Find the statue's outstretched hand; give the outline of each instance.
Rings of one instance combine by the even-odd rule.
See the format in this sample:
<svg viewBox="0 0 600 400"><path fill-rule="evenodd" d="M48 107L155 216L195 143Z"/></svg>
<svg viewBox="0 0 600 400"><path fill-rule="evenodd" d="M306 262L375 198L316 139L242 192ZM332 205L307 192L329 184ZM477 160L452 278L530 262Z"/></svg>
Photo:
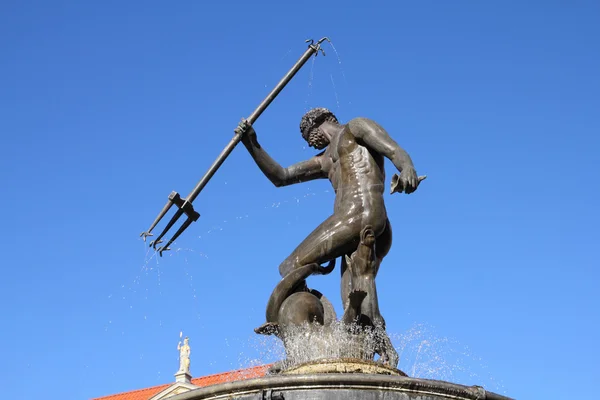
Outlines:
<svg viewBox="0 0 600 400"><path fill-rule="evenodd" d="M242 136L242 140L250 140L253 142L257 141L256 140L256 133L254 129L248 120L244 119L243 118L234 131L237 134L241 134Z"/></svg>
<svg viewBox="0 0 600 400"><path fill-rule="evenodd" d="M390 192L392 194L396 192L410 194L417 190L419 185L427 176L417 176L415 169L411 167L412 168L406 168L399 174L394 174L392 178Z"/></svg>

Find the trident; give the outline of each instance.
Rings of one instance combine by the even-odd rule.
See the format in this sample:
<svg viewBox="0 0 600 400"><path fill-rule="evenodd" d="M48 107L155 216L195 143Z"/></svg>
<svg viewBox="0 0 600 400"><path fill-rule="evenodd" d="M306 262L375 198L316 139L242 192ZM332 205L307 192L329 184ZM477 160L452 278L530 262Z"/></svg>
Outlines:
<svg viewBox="0 0 600 400"><path fill-rule="evenodd" d="M192 203L236 146L242 140L242 133L236 133L194 188L186 198L182 198L177 192L173 191L168 197L168 201L152 224L148 230L140 234L145 243L147 236L153 236L152 231L174 204L178 209L159 236L149 244L162 256L163 251L170 250L169 245L173 243L193 222L197 221L200 216L198 212L194 210ZM330 41L326 36L315 43L311 38L305 42L309 43L308 48L300 58L247 119L250 124L253 124L313 54L317 56L319 51L325 56L325 52L321 47L321 43L325 41ZM187 216L186 220L166 244L156 249L157 245L163 242L162 239L183 214Z"/></svg>

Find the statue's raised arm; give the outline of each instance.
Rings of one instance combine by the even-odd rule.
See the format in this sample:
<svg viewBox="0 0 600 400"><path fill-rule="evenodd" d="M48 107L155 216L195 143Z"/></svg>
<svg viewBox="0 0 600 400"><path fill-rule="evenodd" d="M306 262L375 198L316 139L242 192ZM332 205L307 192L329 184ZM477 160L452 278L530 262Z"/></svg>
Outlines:
<svg viewBox="0 0 600 400"><path fill-rule="evenodd" d="M312 180L317 179L322 179L328 177L322 166L322 160L320 155L315 156L307 160L295 164L286 168L283 167L270 156L258 142L255 130L246 120L242 120L234 132L242 134L242 142L258 166L264 174L275 186L279 187Z"/></svg>

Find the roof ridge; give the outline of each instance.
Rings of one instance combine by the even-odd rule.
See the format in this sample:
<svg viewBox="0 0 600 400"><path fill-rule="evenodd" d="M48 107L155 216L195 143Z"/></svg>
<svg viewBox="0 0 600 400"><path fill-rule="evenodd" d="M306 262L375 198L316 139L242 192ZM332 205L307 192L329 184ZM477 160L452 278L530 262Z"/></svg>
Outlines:
<svg viewBox="0 0 600 400"><path fill-rule="evenodd" d="M239 374L245 371L253 371L258 370L262 368L267 368L272 364L264 364L251 367L236 369L238 370L227 371L196 377L191 379L193 385L194 381L208 380L215 377L227 375ZM91 400L107 400L118 396L122 396L126 394L134 394L140 392L153 390L157 390L160 388L165 388L174 384L178 382L173 382L171 383L166 383L140 389L136 389L106 396L92 398Z"/></svg>
<svg viewBox="0 0 600 400"><path fill-rule="evenodd" d="M168 383L164 383L166 384L161 384L153 386L140 389L136 389L110 395L93 398L92 400L102 399L106 399L117 396L120 396L124 394L127 394L139 392L156 389L163 387L169 386L172 384Z"/></svg>

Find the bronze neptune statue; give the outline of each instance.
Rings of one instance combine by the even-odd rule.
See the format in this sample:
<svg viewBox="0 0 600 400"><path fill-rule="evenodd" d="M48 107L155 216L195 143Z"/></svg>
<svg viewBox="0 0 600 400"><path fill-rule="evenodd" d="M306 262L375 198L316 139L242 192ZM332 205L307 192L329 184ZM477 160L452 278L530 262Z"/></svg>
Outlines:
<svg viewBox="0 0 600 400"><path fill-rule="evenodd" d="M278 267L283 280L275 288L267 307L267 323L256 329L258 333L282 335L285 324L314 323L325 324L333 307L318 291L308 289L305 279L312 274L325 274L334 269L335 259L342 257L341 278L342 300L345 308L344 321L385 331L385 322L379 311L374 280L381 262L391 248L392 233L383 198L385 177L384 158L389 159L400 172L392 177L391 192L412 194L426 176L418 176L410 156L390 136L378 123L366 118L356 118L342 125L333 113L325 108L314 108L301 118L300 130L303 137L311 147L322 151L309 159L285 168L276 162L259 143L254 129L247 120L242 120L235 131L242 136L242 142L264 175L277 187L318 179L329 179L335 192L334 213L308 235ZM399 360L386 335L377 351L385 363L395 367Z"/></svg>

